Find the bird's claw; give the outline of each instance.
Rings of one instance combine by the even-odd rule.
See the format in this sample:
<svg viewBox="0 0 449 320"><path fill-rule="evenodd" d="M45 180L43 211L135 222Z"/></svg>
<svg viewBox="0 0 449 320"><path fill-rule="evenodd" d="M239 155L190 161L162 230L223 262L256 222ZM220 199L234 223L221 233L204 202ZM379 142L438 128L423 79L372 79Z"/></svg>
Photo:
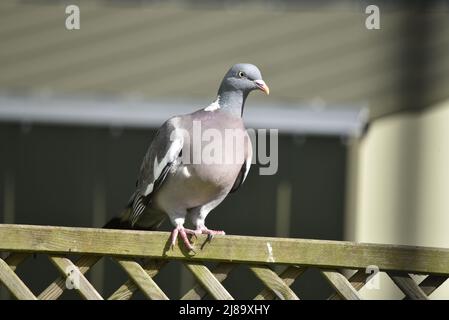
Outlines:
<svg viewBox="0 0 449 320"><path fill-rule="evenodd" d="M188 249L194 253L196 253L196 252L193 247L188 238L187 234L190 234L196 237L195 231L193 230L183 228L185 227L178 226L172 231L171 238L171 249L174 250L178 235L179 234L185 245Z"/></svg>
<svg viewBox="0 0 449 320"><path fill-rule="evenodd" d="M225 233L224 231L214 230L209 229L205 227L195 230L197 231L195 232L202 234L206 234L207 236L206 240L201 247L202 250L206 244L211 242L215 235L225 235Z"/></svg>
<svg viewBox="0 0 449 320"><path fill-rule="evenodd" d="M206 234L208 237L208 239L212 239L215 235L225 235L225 232L220 230L212 230L205 227L204 227L200 229L195 230L199 233L202 234Z"/></svg>
<svg viewBox="0 0 449 320"><path fill-rule="evenodd" d="M207 241L210 242L211 242L214 237L215 236L211 233L210 232L207 236Z"/></svg>
<svg viewBox="0 0 449 320"><path fill-rule="evenodd" d="M202 247L203 247L206 242L211 242L215 235L223 235L226 233L223 231L211 230L205 227L196 229L196 230L187 229L181 226L177 226L172 232L171 237L171 242L170 249L173 251L179 234L184 243L187 249L191 251L196 254L196 252L194 248L189 240L187 235L189 234L197 240L199 234L206 234L207 238L205 242Z"/></svg>

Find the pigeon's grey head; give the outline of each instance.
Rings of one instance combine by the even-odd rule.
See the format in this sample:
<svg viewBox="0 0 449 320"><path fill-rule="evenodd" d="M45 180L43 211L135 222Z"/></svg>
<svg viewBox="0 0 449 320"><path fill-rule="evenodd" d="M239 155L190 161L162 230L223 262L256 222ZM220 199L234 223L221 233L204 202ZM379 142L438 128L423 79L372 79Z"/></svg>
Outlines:
<svg viewBox="0 0 449 320"><path fill-rule="evenodd" d="M254 65L246 63L239 63L231 67L224 77L220 87L219 93L227 91L242 91L246 97L246 95L253 90L257 89L262 91L268 95L269 93L269 88L265 83L262 78L261 73L258 68Z"/></svg>

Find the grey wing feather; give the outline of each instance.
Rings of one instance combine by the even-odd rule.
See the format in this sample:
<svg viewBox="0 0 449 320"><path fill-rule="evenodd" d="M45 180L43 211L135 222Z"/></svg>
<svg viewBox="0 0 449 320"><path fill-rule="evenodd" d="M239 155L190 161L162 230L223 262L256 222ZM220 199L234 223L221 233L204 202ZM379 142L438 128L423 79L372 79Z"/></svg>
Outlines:
<svg viewBox="0 0 449 320"><path fill-rule="evenodd" d="M175 164L182 150L183 144L183 135L177 130L176 125L179 119L175 117L170 119L163 124L159 129L144 157L136 185L136 190L130 202L130 207L132 207L132 212L130 216L131 225L135 224L145 209L151 201L151 196L163 183L169 171Z"/></svg>
<svg viewBox="0 0 449 320"><path fill-rule="evenodd" d="M248 144L247 155L244 163L243 164L241 169L235 181L233 186L230 191L230 193L232 193L239 189L239 188L244 182L249 172L252 160L252 147L251 142L248 135L247 134Z"/></svg>

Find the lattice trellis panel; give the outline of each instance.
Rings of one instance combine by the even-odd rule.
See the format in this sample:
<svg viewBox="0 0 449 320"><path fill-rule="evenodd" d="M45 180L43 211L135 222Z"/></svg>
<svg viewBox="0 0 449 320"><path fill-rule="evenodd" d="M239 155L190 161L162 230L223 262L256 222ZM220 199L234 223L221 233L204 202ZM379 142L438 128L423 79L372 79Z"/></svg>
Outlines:
<svg viewBox="0 0 449 320"><path fill-rule="evenodd" d="M4 260L0 258L0 280L17 299L33 299L49 300L58 299L67 288L75 290L85 299L94 300L108 299L113 300L129 300L139 289L148 299L157 300L168 300L167 296L152 278L170 261L167 260L146 259L143 263L131 258L111 258L127 273L129 279L119 287L108 297L102 297L84 275L102 258L97 256L83 256L74 262L64 256L47 256L61 273L46 289L36 296L15 273L16 267L30 255L21 253L12 253ZM185 267L195 276L197 283L180 299L193 300L198 300L203 298L208 294L215 299L226 300L234 299L222 283L237 265L236 263L218 263L211 271L202 262L184 262ZM253 298L259 300L275 299L298 300L298 296L290 287L308 268L297 266L288 266L277 275L268 265L251 265L247 266L266 287ZM366 280L369 275L365 270L359 270L347 279L340 271L329 269L321 269L321 273L329 282L336 291L328 299L340 299L357 300L362 298L358 292L366 284ZM445 281L448 277L431 275L418 284L409 274L402 272L387 272L393 281L404 294L406 299L425 299ZM79 279L75 288L70 286L72 279Z"/></svg>
<svg viewBox="0 0 449 320"><path fill-rule="evenodd" d="M311 240L263 238L246 237L247 254L241 251L241 236L235 239L231 236L218 237L201 252L206 258L191 256L179 250L168 256L165 243L160 244L161 252L159 256L141 259L146 256L142 254L131 255L130 250L109 252L92 242L92 236L97 234L100 244L102 236L113 235L116 240L115 244L120 248L120 241L130 244L137 240L151 240L155 243L169 234L137 231L107 231L100 229L86 229L47 227L9 226L17 232L20 239L12 239L5 237L14 233L3 224L0 228L0 251L10 253L5 259L0 259L0 282L18 299L58 299L66 289L72 287L85 299L98 300L102 299L123 300L129 299L139 290L148 299L164 300L169 298L153 279L169 262L175 259L184 265L195 277L196 283L181 299L201 299L208 295L214 299L229 300L234 299L223 284L235 267L243 264L264 284L264 289L253 297L256 299L283 299L296 300L301 297L290 287L309 267L318 268L321 274L329 283L335 291L328 299L361 299L359 290L365 286L369 274L365 268L351 266L358 263L367 266L377 263L380 271L386 273L404 294L406 299L428 299L431 294L446 281L449 274L449 250L443 249L360 244ZM34 253L45 254L61 274L40 293L33 293L15 272L18 266ZM109 296L102 296L84 275L102 259L112 259L126 274L128 279ZM223 243L227 247L229 257L228 261L223 261L222 253L215 253L217 248L223 250ZM410 273L428 274L422 281L416 281ZM276 253L280 258L283 249L292 254L281 259L281 263L276 262ZM264 255L256 252L254 258L254 250L261 250L266 247L268 242L271 249ZM70 247L55 240L60 239L65 241L72 236ZM403 258L408 260L407 270L401 270L398 266L403 265ZM205 265L204 261L215 261L215 265L210 269ZM33 230L41 242L31 241ZM79 256L76 260L66 256L74 252ZM274 272L274 266L282 266L280 273ZM332 252L333 256L323 256L323 252ZM292 249L304 253L299 255ZM408 256L414 252L412 259ZM396 259L389 261L390 256ZM351 274L348 278L343 274ZM351 258L355 261L345 261Z"/></svg>

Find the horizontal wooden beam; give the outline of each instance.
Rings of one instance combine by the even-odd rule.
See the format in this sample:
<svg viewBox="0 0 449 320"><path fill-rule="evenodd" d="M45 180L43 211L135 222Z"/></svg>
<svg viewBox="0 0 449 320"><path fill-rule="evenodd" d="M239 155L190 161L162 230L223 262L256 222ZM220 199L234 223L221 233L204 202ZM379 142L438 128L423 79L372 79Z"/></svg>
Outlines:
<svg viewBox="0 0 449 320"><path fill-rule="evenodd" d="M231 236L216 236L211 242L203 246L207 236L199 236L195 243L196 255L180 247L170 248L169 232L159 232L60 227L4 224L0 226L0 251L31 252L40 252L54 254L82 254L145 257L169 259L203 260L265 264L290 264L319 267L360 269L375 265L381 270L394 270L415 273L449 275L449 249L422 247L389 245L358 243L349 242L261 237Z"/></svg>

